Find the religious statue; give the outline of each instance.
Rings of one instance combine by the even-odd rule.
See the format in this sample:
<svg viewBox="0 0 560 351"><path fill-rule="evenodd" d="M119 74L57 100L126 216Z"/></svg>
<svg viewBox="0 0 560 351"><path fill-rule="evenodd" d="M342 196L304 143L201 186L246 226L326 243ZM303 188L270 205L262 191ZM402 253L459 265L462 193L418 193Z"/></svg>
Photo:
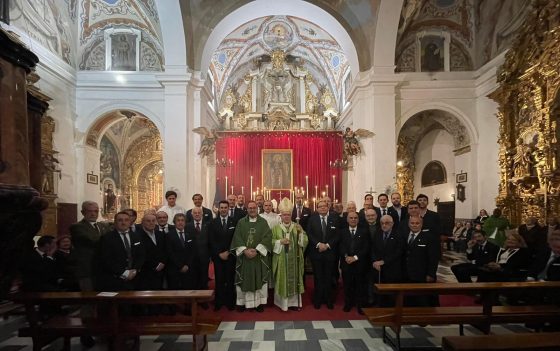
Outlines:
<svg viewBox="0 0 560 351"><path fill-rule="evenodd" d="M200 127L193 129L193 133L194 132L204 137L204 138L201 144L200 149L198 153L202 158L207 157L213 154L215 150L215 144L218 138L216 131L215 129L209 130L205 127Z"/></svg>
<svg viewBox="0 0 560 351"><path fill-rule="evenodd" d="M344 137L344 154L348 156L355 156L360 155L362 151L357 137L366 138L371 137L375 135L374 133L369 131L365 129L357 129L356 131L352 131L348 126L345 130L343 137Z"/></svg>
<svg viewBox="0 0 560 351"><path fill-rule="evenodd" d="M107 213L114 213L116 210L115 206L116 204L116 195L113 190L113 186L111 183L107 183L107 187L105 190L105 201L104 212Z"/></svg>
<svg viewBox="0 0 560 351"><path fill-rule="evenodd" d="M53 156L53 155L49 153L41 154L42 164L43 162L41 192L44 194L51 194L54 192L53 179L53 173L60 172L56 167L56 164L60 164L59 163L58 159Z"/></svg>
<svg viewBox="0 0 560 351"><path fill-rule="evenodd" d="M525 144L523 138L519 138L516 147L515 152L513 155L513 171L514 177L519 178L532 175L533 162L532 153L532 146L528 144Z"/></svg>
<svg viewBox="0 0 560 351"><path fill-rule="evenodd" d="M265 90L266 88L265 97L265 108L270 108L270 103L291 103L292 88L293 84L290 74L291 73L280 70L274 70L265 72L264 80Z"/></svg>

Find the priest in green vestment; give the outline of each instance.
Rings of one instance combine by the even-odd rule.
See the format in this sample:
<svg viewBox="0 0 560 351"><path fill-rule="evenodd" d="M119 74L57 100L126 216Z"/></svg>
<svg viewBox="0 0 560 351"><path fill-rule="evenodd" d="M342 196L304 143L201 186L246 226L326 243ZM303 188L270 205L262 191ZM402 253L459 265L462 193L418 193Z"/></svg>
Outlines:
<svg viewBox="0 0 560 351"><path fill-rule="evenodd" d="M281 202L278 207L280 211L281 223L272 228L272 234L273 254L272 261L274 285L275 292L274 299L275 304L284 311L290 309L299 310L302 306L302 294L304 291L304 267L305 263L304 254L305 249L308 243L308 237L302 228L298 223L292 222L292 216L293 204L288 198L284 198Z"/></svg>
<svg viewBox="0 0 560 351"><path fill-rule="evenodd" d="M255 308L258 312L262 312L267 302L268 292L268 282L270 275L270 255L272 248L271 232L266 220L258 215L257 205L254 201L250 201L247 205L247 215L238 221L231 244L231 250L237 255L235 283L237 295L236 302L238 310L242 311L246 308Z"/></svg>
<svg viewBox="0 0 560 351"><path fill-rule="evenodd" d="M501 217L501 211L498 207L493 211L493 215L486 220L483 225L483 230L486 232L488 240L492 242L500 247L502 247L505 241L506 237L505 231L511 226L507 218Z"/></svg>

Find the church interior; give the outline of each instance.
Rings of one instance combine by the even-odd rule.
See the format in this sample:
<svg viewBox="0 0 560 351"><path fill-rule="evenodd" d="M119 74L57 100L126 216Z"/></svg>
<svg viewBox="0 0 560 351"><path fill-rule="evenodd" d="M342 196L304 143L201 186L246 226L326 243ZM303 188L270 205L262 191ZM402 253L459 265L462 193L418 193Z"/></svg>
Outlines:
<svg viewBox="0 0 560 351"><path fill-rule="evenodd" d="M173 206L167 199L172 193L187 222L193 222L193 205L209 211L210 219L219 218L221 202L235 196L230 209L256 202L261 214L263 202L270 203L280 226L285 198L292 204L297 226L309 232L298 206L309 211L309 217L320 215L323 204L343 224L336 228L348 231L351 213L364 209L358 220L367 227L366 210L375 210L379 231L388 206L394 233L402 226L401 209L410 203L437 216L437 228L430 228L437 243L437 275L427 282L439 284L466 284L452 266L470 263L476 233L484 231L482 238L505 247L518 238L527 252L526 266L512 270L526 272L519 284L530 284L532 265L542 261L543 272L560 265L560 204L559 139L560 97L560 5L557 1L535 0L0 0L0 256L0 350L36 350L40 337L18 337L18 330L26 325L25 300L10 301L22 291L22 266L27 266L26 255L44 236L75 239L70 227L87 216L87 205L96 202L99 212L92 222L118 228L117 218L124 210L135 209L136 226L142 229L146 213L153 217ZM402 346L456 350L441 337L459 336L457 323L465 317L464 338L495 337L488 345L509 342L508 337L559 329L558 295L549 298L556 303L547 313L515 309L506 295L499 299L506 316L489 329L477 328L473 315L449 317L449 323L405 323L389 344L374 306L342 313L344 269L334 309L315 309L310 292L316 290L308 248L305 252L303 285L307 288L296 308L285 313L267 306L264 314L223 310L213 313L223 319L202 345L210 350L393 350ZM198 346L194 332L147 336L116 349L168 350ZM485 303L479 291L453 294L442 288L439 300L429 314L451 308L470 308ZM560 289L552 280L560 280L560 271L537 276L544 294ZM83 349L83 339L75 337L63 345L60 339L46 349ZM525 349L558 349L558 333L538 338L553 345ZM412 245L407 235L415 231L405 223L403 246ZM533 329L524 322L533 319L547 327ZM481 274L473 284L498 281ZM497 255L498 269L503 273L507 259ZM104 349L108 345L98 340L91 350ZM210 265L210 288L217 267ZM428 219L422 214L421 228L426 229ZM168 212L170 224L175 223L174 212ZM523 347L523 338L509 347ZM202 196L202 204L195 202L196 193Z"/></svg>

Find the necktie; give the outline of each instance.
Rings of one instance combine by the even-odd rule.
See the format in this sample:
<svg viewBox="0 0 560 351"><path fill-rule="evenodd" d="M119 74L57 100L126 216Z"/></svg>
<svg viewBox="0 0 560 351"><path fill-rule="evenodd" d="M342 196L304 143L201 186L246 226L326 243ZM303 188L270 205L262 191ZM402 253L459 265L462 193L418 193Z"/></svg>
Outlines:
<svg viewBox="0 0 560 351"><path fill-rule="evenodd" d="M179 232L180 238L183 244L185 243L185 241L184 232L182 231Z"/></svg>
<svg viewBox="0 0 560 351"><path fill-rule="evenodd" d="M226 228L226 223L227 225L226 220L225 218L224 218L222 218L222 226L224 231Z"/></svg>
<svg viewBox="0 0 560 351"><path fill-rule="evenodd" d="M409 245L415 240L415 236L417 236L413 233L411 233L409 237L408 244Z"/></svg>
<svg viewBox="0 0 560 351"><path fill-rule="evenodd" d="M126 232L122 232L121 235L122 235L126 253L127 253L127 264L128 268L130 268L132 263L131 250L130 243L126 235L128 233Z"/></svg>
<svg viewBox="0 0 560 351"><path fill-rule="evenodd" d="M301 218L301 209L298 205L297 212L297 218Z"/></svg>
<svg viewBox="0 0 560 351"><path fill-rule="evenodd" d="M196 227L195 228L197 232L200 232L200 223L198 222L196 222Z"/></svg>
<svg viewBox="0 0 560 351"><path fill-rule="evenodd" d="M100 233L99 227L97 223L93 223L93 226L98 233Z"/></svg>
<svg viewBox="0 0 560 351"><path fill-rule="evenodd" d="M162 232L165 232L165 226L162 226L160 227Z"/></svg>
<svg viewBox="0 0 560 351"><path fill-rule="evenodd" d="M234 210L232 207L230 210L230 217L232 217L233 219L234 215Z"/></svg>
<svg viewBox="0 0 560 351"><path fill-rule="evenodd" d="M326 224L325 217L322 217L321 225L322 229L322 242L324 243L326 240L326 233L327 229Z"/></svg>
<svg viewBox="0 0 560 351"><path fill-rule="evenodd" d="M383 236L383 240L386 241L389 236L389 233L388 232L384 232Z"/></svg>
<svg viewBox="0 0 560 351"><path fill-rule="evenodd" d="M351 229L351 235L353 239L355 235L355 230L353 229Z"/></svg>
<svg viewBox="0 0 560 351"><path fill-rule="evenodd" d="M381 215L385 216L386 214L386 209L383 209L383 214Z"/></svg>

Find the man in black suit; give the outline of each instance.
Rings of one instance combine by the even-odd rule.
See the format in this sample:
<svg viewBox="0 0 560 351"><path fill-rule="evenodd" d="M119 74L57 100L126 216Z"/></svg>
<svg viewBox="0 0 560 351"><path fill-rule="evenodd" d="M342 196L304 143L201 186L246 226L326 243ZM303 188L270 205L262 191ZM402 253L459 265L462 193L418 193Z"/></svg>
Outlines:
<svg viewBox="0 0 560 351"><path fill-rule="evenodd" d="M214 310L218 311L222 306L226 306L230 310L235 310L236 296L234 281L235 277L235 272L236 256L230 250L231 242L235 229L235 220L228 216L229 204L224 200L219 202L219 215L208 225L208 231L212 260L214 264L215 280L215 297Z"/></svg>
<svg viewBox="0 0 560 351"><path fill-rule="evenodd" d="M264 200L265 202L264 196L263 194L259 194L255 196L255 201L257 205L257 213L260 214L264 212Z"/></svg>
<svg viewBox="0 0 560 351"><path fill-rule="evenodd" d="M165 243L164 232L156 230L156 216L149 214L145 214L141 222L142 228L138 232L146 253L146 258L142 267L138 275L136 287L137 290L161 290L163 286L163 277L166 259Z"/></svg>
<svg viewBox="0 0 560 351"><path fill-rule="evenodd" d="M389 215L385 215L380 220L381 226L380 230L374 235L371 252L371 258L375 283L397 283L402 282L402 257L404 245L402 239L395 230L393 218ZM394 305L394 298L391 296L380 295L378 298L378 306L385 307Z"/></svg>
<svg viewBox="0 0 560 351"><path fill-rule="evenodd" d="M366 268L370 261L369 250L369 232L364 228L358 226L358 212L349 212L347 216L348 226L340 230L340 250L341 258L340 262L344 288L344 296L345 304L343 310L348 313L353 306L357 306L358 314L363 314L362 308L366 302L367 296L367 287L368 279L364 279Z"/></svg>
<svg viewBox="0 0 560 351"><path fill-rule="evenodd" d="M210 249L208 237L208 224L210 223L203 220L203 212L201 207L194 207L192 210L193 221L189 222L185 228L188 240L190 239L194 240L193 263L191 267L195 288L196 289L204 290L208 289L208 271L210 260ZM202 305L206 308L207 304Z"/></svg>
<svg viewBox="0 0 560 351"><path fill-rule="evenodd" d="M401 221L406 217L407 213L407 208L401 204L401 197L400 193L396 192L395 192L391 194L391 200L392 206L389 207L389 213L393 218L394 220L397 219L397 221L395 221L394 226L396 229L399 225L400 221Z"/></svg>
<svg viewBox="0 0 560 351"><path fill-rule="evenodd" d="M156 214L157 225L156 230L157 230L165 234L167 234L168 233L170 229L174 228L174 224L168 224L168 215L166 212L162 211L158 211Z"/></svg>
<svg viewBox="0 0 560 351"><path fill-rule="evenodd" d="M231 217L237 224L237 221L245 216L246 216L246 212L245 212L241 209L237 207L237 196L233 194L229 194L227 198L228 203L229 207L228 212L228 216Z"/></svg>
<svg viewBox="0 0 560 351"><path fill-rule="evenodd" d="M409 283L425 283L435 282L437 278L437 271L440 255L440 244L438 238L427 229L423 229L423 219L419 216L409 216L408 222L409 226L409 234L406 241L406 247L404 256L405 260L404 265L405 281ZM433 300L430 295L409 296L406 301L408 306L429 306L434 304Z"/></svg>
<svg viewBox="0 0 560 351"><path fill-rule="evenodd" d="M165 247L166 247L168 261L167 264L167 277L168 289L173 290L195 289L191 268L193 260L194 241L186 237L185 229L186 221L186 215L178 212L174 217L173 222L175 227L170 229L165 237L166 241Z"/></svg>
<svg viewBox="0 0 560 351"><path fill-rule="evenodd" d="M375 209L377 213L378 218L381 218L386 215L390 215L393 219L393 223L397 223L399 222L399 218L395 215L396 214L391 212L389 206L388 208L388 203L389 199L387 194L382 193L378 195L378 199L379 207Z"/></svg>
<svg viewBox="0 0 560 351"><path fill-rule="evenodd" d="M122 210L122 212L126 212L129 216L130 220L129 231L134 232L135 232L139 229L141 229L141 224L137 224L136 222L137 218L137 212L135 209L129 208L128 209Z"/></svg>
<svg viewBox="0 0 560 351"><path fill-rule="evenodd" d="M22 288L24 291L37 292L60 291L57 280L58 276L57 271L57 266L53 256L57 249L55 238L49 235L44 235L39 238L37 242L37 248L27 254L22 262L21 270L22 274Z"/></svg>
<svg viewBox="0 0 560 351"><path fill-rule="evenodd" d="M376 209L373 203L374 199L373 195L371 194L366 194L364 198L364 204L362 210L361 208L358 214L359 214L359 220L362 222L366 221L365 220L365 211L368 209Z"/></svg>
<svg viewBox="0 0 560 351"><path fill-rule="evenodd" d="M299 192L295 197L296 201L292 213L292 221L300 224L303 228L307 228L308 221L311 214L311 210L307 207L304 206L303 199L303 195Z"/></svg>
<svg viewBox="0 0 560 351"><path fill-rule="evenodd" d="M410 234L409 221L410 217L420 216L420 207L419 203L415 200L411 200L407 205L407 211L406 215L400 222L398 228L398 232L404 242L408 241L409 232Z"/></svg>
<svg viewBox="0 0 560 351"><path fill-rule="evenodd" d="M530 281L560 281L560 230L556 230L549 235L548 242L548 247L540 252L536 257L529 269L527 280ZM557 292L552 292L545 295L535 294L531 297L532 302L541 304L545 303L558 304L560 303L560 294Z"/></svg>
<svg viewBox="0 0 560 351"><path fill-rule="evenodd" d="M463 263L452 266L451 269L459 282L472 282L471 276L478 276L479 269L490 262L495 261L499 250L498 246L486 240L486 232L479 230L473 232L471 240L467 244L467 259L471 261L471 263Z"/></svg>
<svg viewBox="0 0 560 351"><path fill-rule="evenodd" d="M337 217L328 215L329 208L326 201L320 200L317 205L317 213L310 217L307 229L307 234L309 242L309 257L312 263L314 283L313 303L315 308L319 309L322 303L326 303L329 309L334 309L334 296L332 283L335 278L334 275L335 266L339 257L338 252L339 236L337 230Z"/></svg>
<svg viewBox="0 0 560 351"><path fill-rule="evenodd" d="M131 222L128 213L121 211L115 215L114 219L115 225L115 229L101 237L99 244L100 269L99 276L99 290L110 291L134 290L134 286L138 280L137 276L143 265L145 260L145 248L138 233L130 231Z"/></svg>
<svg viewBox="0 0 560 351"><path fill-rule="evenodd" d="M202 206L203 200L203 196L200 194L194 194L192 198L193 204L194 204L194 208L189 210L186 212L187 223L189 223L193 221L193 216L192 212L195 207L196 208L200 208L202 211L202 221L206 223L208 223L213 219L213 215L211 210Z"/></svg>
<svg viewBox="0 0 560 351"><path fill-rule="evenodd" d="M419 194L416 199L419 205L420 209L420 216L423 220L423 229L428 229L433 235L437 236L438 240L440 235L442 234L441 221L438 213L432 211L427 208L429 199L425 194Z"/></svg>
<svg viewBox="0 0 560 351"><path fill-rule="evenodd" d="M531 261L535 259L537 253L543 250L547 247L547 236L543 228L539 225L538 220L534 217L528 217L525 224L521 224L518 228L518 232L524 239L528 249L528 253Z"/></svg>
<svg viewBox="0 0 560 351"><path fill-rule="evenodd" d="M357 209L356 204L354 201L349 201L347 204L345 213L344 211L342 215L342 216L339 220L339 228L341 229L346 228L348 224L347 217L349 213L356 213ZM359 223L360 221L360 216L359 218ZM364 218L363 222L364 220L365 222L365 216Z"/></svg>
<svg viewBox="0 0 560 351"><path fill-rule="evenodd" d="M247 214L247 208L245 205L245 197L243 194L239 194L238 193L237 198L236 208L240 210L243 215L241 218L245 217Z"/></svg>
<svg viewBox="0 0 560 351"><path fill-rule="evenodd" d="M381 230L376 211L372 208L364 210L365 216L365 227L367 227L369 235L370 243L373 244L374 239L378 232ZM368 298L368 305L373 306L375 302L374 283L377 283L377 274L374 274L374 271L371 265L368 264L366 269L367 271L366 273L369 280L367 288Z"/></svg>

